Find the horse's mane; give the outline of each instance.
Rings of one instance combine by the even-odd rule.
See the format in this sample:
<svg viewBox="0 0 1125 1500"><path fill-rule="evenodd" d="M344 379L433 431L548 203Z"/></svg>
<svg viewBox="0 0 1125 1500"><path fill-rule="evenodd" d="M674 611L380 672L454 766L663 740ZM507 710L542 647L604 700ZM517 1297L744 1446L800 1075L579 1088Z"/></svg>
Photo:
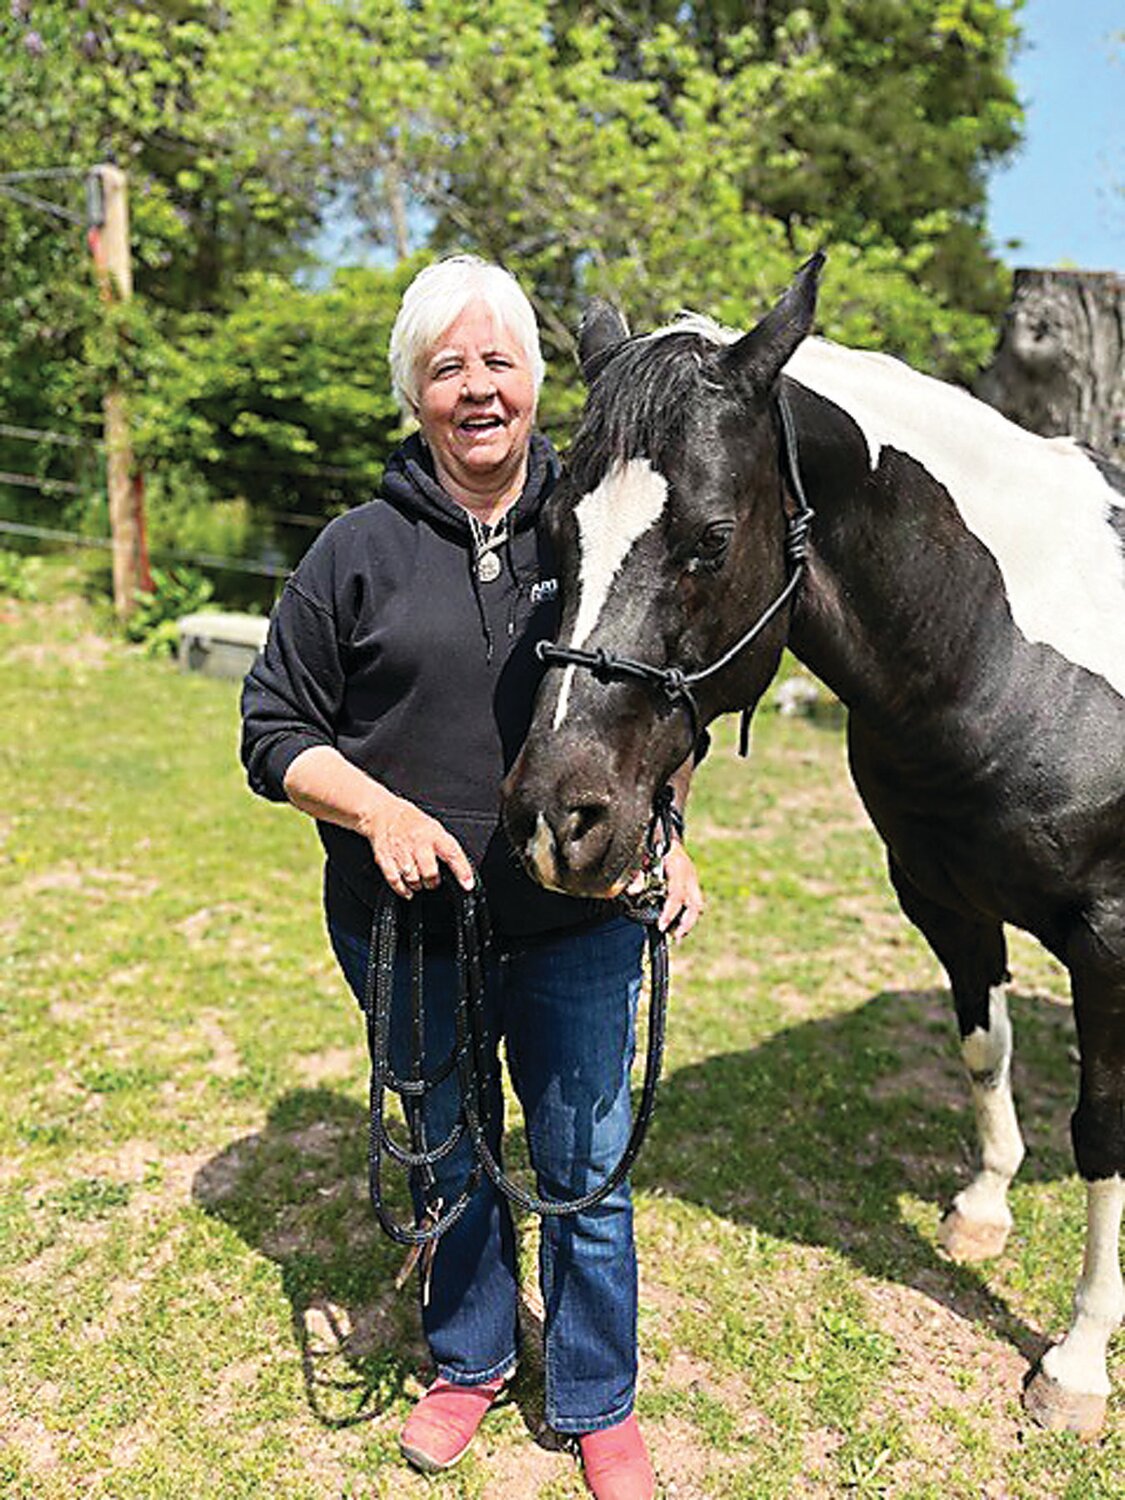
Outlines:
<svg viewBox="0 0 1125 1500"><path fill-rule="evenodd" d="M701 392L716 385L709 369L716 348L739 336L698 314L685 313L675 323L649 334L628 339L612 353L590 386L584 415L566 462L573 482L580 492L594 489L612 464L643 455L658 468L666 467L662 461L682 440L686 416Z"/></svg>

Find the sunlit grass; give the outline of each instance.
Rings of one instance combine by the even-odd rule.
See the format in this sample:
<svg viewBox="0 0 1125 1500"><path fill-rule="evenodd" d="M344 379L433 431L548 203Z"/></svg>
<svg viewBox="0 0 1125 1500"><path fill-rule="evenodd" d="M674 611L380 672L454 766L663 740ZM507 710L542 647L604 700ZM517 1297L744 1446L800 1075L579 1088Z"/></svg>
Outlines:
<svg viewBox="0 0 1125 1500"><path fill-rule="evenodd" d="M0 1287L5 1376L0 1392L0 1492L15 1497L312 1497L425 1495L576 1498L584 1492L572 1458L533 1447L542 1394L531 1367L463 1470L425 1482L399 1465L394 1437L423 1368L411 1296L391 1290L399 1255L377 1235L365 1199L365 1054L356 1014L323 940L316 836L301 817L250 798L236 762L237 690L147 660L92 632L89 612L64 596L41 604L0 600L0 1102ZM877 843L848 784L838 723L785 720L765 709L745 765L725 727L696 781L688 828L710 901L699 933L676 954L667 1068L656 1120L636 1174L642 1278L642 1415L668 1493L742 1500L791 1495L1094 1497L1120 1495L1123 1449L1119 1405L1099 1445L1039 1433L1022 1419L1017 1400L1024 1361L1065 1324L1081 1253L1083 1206L1066 1135L1074 1079L1063 976L1027 941L1013 943L1016 1084L1031 1152L1013 1199L1017 1227L1005 1256L983 1271L950 1267L934 1249L939 1207L967 1177L973 1146L950 1009L935 959L896 912Z"/></svg>

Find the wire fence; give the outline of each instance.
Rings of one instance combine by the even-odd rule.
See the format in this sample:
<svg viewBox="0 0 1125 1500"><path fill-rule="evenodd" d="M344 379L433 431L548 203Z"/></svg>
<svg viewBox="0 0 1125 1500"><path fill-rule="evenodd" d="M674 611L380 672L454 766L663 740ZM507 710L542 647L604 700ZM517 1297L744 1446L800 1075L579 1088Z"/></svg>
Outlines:
<svg viewBox="0 0 1125 1500"><path fill-rule="evenodd" d="M222 571L279 579L287 578L292 570L278 565L246 559L236 559L208 553L189 553L174 549L154 549L150 555L153 562L180 562ZM75 546L113 551L114 543L110 538L91 537L78 532L0 519L0 533L32 539L63 543Z"/></svg>
<svg viewBox="0 0 1125 1500"><path fill-rule="evenodd" d="M88 167L68 166L46 168L25 169L0 173L0 185L36 179L54 179L86 177L90 171Z"/></svg>
<svg viewBox="0 0 1125 1500"><path fill-rule="evenodd" d="M63 166L0 172L0 196L82 227L89 222L89 208L85 215L27 190L26 185L89 177L90 167ZM279 579L287 577L291 569L269 562L165 548L152 551L152 561L180 562L219 571ZM18 537L25 540L112 551L115 545L111 538L90 536L77 531L0 518L0 536ZM0 423L0 438L105 453L106 443L90 437L10 423ZM89 496L93 485L20 472L0 470L0 484L36 492L45 498L54 495ZM308 514L273 512L269 518L303 526L321 526L325 518ZM334 473L325 468L324 477L351 477L343 469Z"/></svg>
<svg viewBox="0 0 1125 1500"><path fill-rule="evenodd" d="M54 430L27 427L0 422L0 437L46 444L104 451L105 445L101 440L90 436L62 433Z"/></svg>
<svg viewBox="0 0 1125 1500"><path fill-rule="evenodd" d="M46 494L59 493L80 495L86 493L86 488L71 481L55 480L38 476L0 471L0 483L10 484L19 487L35 489Z"/></svg>
<svg viewBox="0 0 1125 1500"><path fill-rule="evenodd" d="M80 227L86 227L86 216L52 201L0 182L0 195L53 216Z"/></svg>

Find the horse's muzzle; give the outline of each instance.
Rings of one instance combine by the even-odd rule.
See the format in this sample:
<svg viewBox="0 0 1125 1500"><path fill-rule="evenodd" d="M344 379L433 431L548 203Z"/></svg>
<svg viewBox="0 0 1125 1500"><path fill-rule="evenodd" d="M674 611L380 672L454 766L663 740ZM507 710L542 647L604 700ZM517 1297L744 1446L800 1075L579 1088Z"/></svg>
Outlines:
<svg viewBox="0 0 1125 1500"><path fill-rule="evenodd" d="M503 817L508 836L530 875L547 888L577 897L608 898L619 894L636 870L644 828L643 820L622 819L624 799L612 787L605 767L585 757L569 763L562 757L563 770L549 777L537 776L525 756L521 756L503 786Z"/></svg>

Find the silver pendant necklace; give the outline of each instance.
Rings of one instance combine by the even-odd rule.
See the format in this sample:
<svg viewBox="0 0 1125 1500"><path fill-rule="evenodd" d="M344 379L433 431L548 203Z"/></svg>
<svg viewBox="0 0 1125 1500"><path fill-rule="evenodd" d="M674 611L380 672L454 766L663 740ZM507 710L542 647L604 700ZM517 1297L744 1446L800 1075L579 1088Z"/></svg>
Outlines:
<svg viewBox="0 0 1125 1500"><path fill-rule="evenodd" d="M498 552L508 539L507 520L506 514L491 525L482 522L471 512L467 512L474 546L474 564L479 581L486 584L495 581L501 574L501 562Z"/></svg>

